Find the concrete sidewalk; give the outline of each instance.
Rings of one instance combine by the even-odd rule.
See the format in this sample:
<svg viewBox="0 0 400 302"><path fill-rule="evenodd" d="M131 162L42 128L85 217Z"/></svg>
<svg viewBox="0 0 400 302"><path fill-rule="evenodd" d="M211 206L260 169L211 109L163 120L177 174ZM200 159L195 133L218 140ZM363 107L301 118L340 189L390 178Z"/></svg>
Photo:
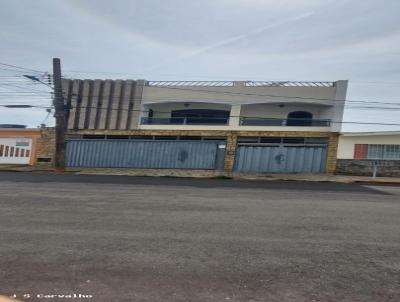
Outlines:
<svg viewBox="0 0 400 302"><path fill-rule="evenodd" d="M138 176L171 177L206 178L212 178L227 177L235 179L255 180L276 181L299 181L322 182L353 183L382 184L389 184L400 185L400 178L390 177L378 177L342 175L320 174L291 174L265 173L261 174L251 173L234 173L230 175L222 171L206 170L201 170L197 171L191 170L161 169L124 169L102 168L97 169L89 168L75 169L67 169L66 173L73 174L96 175L113 175ZM41 166L1 165L0 165L0 171L46 173L56 173L55 169L51 167Z"/></svg>
<svg viewBox="0 0 400 302"><path fill-rule="evenodd" d="M337 175L323 174L235 174L233 178L252 180L268 180L272 181L277 180L296 181L327 182L350 183L363 183L398 184L400 185L400 178L390 177L378 177L374 178L366 176Z"/></svg>

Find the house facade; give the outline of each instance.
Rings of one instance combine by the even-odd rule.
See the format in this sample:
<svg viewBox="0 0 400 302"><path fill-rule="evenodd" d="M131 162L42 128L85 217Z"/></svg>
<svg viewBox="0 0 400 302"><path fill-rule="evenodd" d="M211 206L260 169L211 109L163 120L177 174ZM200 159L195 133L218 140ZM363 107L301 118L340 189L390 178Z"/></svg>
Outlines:
<svg viewBox="0 0 400 302"><path fill-rule="evenodd" d="M338 149L337 173L342 174L358 175L369 176L373 175L374 165L377 176L387 176L400 177L400 132L390 131L385 132L346 133L340 134Z"/></svg>
<svg viewBox="0 0 400 302"><path fill-rule="evenodd" d="M193 81L97 80L66 80L62 82L68 117L67 164L71 167L100 168L185 169L223 171L227 173L241 172L268 173L333 173L335 169L338 135L340 131L348 81L326 82L287 82L223 81L213 82Z"/></svg>
<svg viewBox="0 0 400 302"><path fill-rule="evenodd" d="M32 165L36 164L37 142L40 136L40 129L14 128L0 128L0 165Z"/></svg>

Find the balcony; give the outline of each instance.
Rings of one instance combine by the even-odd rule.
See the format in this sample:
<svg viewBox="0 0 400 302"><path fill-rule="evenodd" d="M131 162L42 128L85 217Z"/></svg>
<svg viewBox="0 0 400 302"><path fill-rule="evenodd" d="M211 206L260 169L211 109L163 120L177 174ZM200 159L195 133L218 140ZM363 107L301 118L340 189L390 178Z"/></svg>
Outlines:
<svg viewBox="0 0 400 302"><path fill-rule="evenodd" d="M327 119L302 119L292 118L288 119L270 118L262 118L244 117L240 117L239 122L240 126L293 126L300 127L304 126L309 127L330 127L331 121Z"/></svg>
<svg viewBox="0 0 400 302"><path fill-rule="evenodd" d="M229 117L169 117L163 118L145 117L141 117L141 125L229 125Z"/></svg>

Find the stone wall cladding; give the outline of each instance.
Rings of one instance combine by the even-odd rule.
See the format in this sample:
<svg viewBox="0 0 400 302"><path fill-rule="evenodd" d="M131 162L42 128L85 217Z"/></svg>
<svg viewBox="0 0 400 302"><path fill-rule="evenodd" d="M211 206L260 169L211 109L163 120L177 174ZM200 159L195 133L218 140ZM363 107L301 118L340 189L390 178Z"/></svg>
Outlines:
<svg viewBox="0 0 400 302"><path fill-rule="evenodd" d="M339 135L337 135L333 134L329 136L328 145L327 155L326 168L326 173L331 174L335 173L337 165L337 155L338 145Z"/></svg>
<svg viewBox="0 0 400 302"><path fill-rule="evenodd" d="M375 160L369 160L347 159L338 159L336 173L339 174L345 175L368 176L372 176L373 172L373 167ZM400 177L400 160L377 160L378 165L377 170L377 176L384 177Z"/></svg>
<svg viewBox="0 0 400 302"><path fill-rule="evenodd" d="M74 172L78 174L91 174L95 175L97 174L101 175L105 174L110 175L116 175L139 176L144 176L167 177L190 177L201 178L224 177L229 177L228 173L223 171L213 170L200 170L178 169L141 169L119 168L67 168L67 172Z"/></svg>
<svg viewBox="0 0 400 302"><path fill-rule="evenodd" d="M40 130L40 136L37 140L36 144L36 165L45 166L51 166L53 162L54 155L55 149L55 129L53 128L43 128L41 129ZM40 159L50 159L50 161L48 162L41 162Z"/></svg>

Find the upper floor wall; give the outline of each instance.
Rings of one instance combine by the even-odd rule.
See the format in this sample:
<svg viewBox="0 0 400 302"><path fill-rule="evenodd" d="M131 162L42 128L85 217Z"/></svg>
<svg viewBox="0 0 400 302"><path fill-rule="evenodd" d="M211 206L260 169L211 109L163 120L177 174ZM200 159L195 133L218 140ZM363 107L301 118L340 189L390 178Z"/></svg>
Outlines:
<svg viewBox="0 0 400 302"><path fill-rule="evenodd" d="M137 80L70 80L64 79L63 87L66 104L70 109L68 116L68 129L134 129L141 128L141 118L148 116L148 110L151 106L155 108L162 106L165 114L165 106L175 107L170 103L181 104L187 103L198 104L211 104L210 109L216 106L229 107L231 117L238 115L253 114L254 109L258 117L272 118L271 111L265 110L259 111L255 105L266 106L286 106L286 108L294 107L298 110L310 108L317 108L318 116L334 121L329 128L329 131L340 132L347 87L347 81L327 82L262 82L244 81L220 82L153 81ZM229 126L235 125L235 122L230 122Z"/></svg>
<svg viewBox="0 0 400 302"><path fill-rule="evenodd" d="M336 98L337 82L265 82L243 81L222 82L180 81L147 81L143 93L143 104L151 103L168 102L174 101L179 102L185 101L192 102L224 103L234 105L276 102L282 103L289 102L296 102L327 105L334 105Z"/></svg>

